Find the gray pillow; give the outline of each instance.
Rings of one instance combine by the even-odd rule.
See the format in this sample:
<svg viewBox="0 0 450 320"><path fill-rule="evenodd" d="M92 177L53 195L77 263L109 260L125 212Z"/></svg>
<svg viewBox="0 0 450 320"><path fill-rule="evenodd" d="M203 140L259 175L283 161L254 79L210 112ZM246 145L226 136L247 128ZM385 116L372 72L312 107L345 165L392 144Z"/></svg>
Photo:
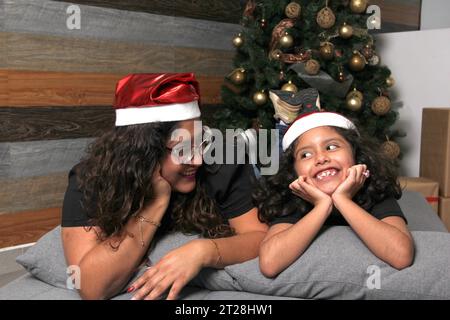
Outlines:
<svg viewBox="0 0 450 320"><path fill-rule="evenodd" d="M391 267L373 255L349 227L331 227L320 234L300 258L289 267L273 279L266 278L259 272L258 259L239 264L226 267L226 271L237 281L244 291L262 294L310 299L450 299L450 239L450 233L419 231L412 232L416 247L415 259L413 265L400 271Z"/></svg>
<svg viewBox="0 0 450 320"><path fill-rule="evenodd" d="M393 269L373 255L349 227L333 227L326 230L318 236L301 258L274 279L265 278L259 271L258 259L227 267L223 270L204 269L190 284L213 290L221 290L244 291L261 294L313 299L442 299L450 299L450 275L449 271L450 261L450 233L412 231L416 246L416 256L413 266L400 271ZM66 288L66 266L58 227L43 237L23 255L16 260L36 277L45 282L58 287ZM166 253L196 237L173 233L161 238L150 252L149 257L151 261L156 262ZM369 274L367 269L372 266L369 271L378 270L380 275L380 289L371 289L366 285L378 287L373 274Z"/></svg>
<svg viewBox="0 0 450 320"><path fill-rule="evenodd" d="M61 227L58 226L39 239L37 243L31 247L23 254L17 257L16 261L35 277L51 285L61 288L67 288L67 284L68 274L66 273L67 267L64 255L61 237ZM223 270L218 270L206 268L190 284L214 290L240 290L240 288L233 279ZM197 235L184 235L180 233L173 233L162 236L149 251L149 259L154 263L158 261L168 252L198 237ZM140 268L128 283L130 284L144 272L146 268Z"/></svg>
<svg viewBox="0 0 450 320"><path fill-rule="evenodd" d="M61 227L59 226L41 237L36 244L31 247L23 254L16 258L16 262L23 266L30 273L37 278L51 285L61 288L67 288L66 283L68 276L66 273L67 266L64 255L61 238Z"/></svg>

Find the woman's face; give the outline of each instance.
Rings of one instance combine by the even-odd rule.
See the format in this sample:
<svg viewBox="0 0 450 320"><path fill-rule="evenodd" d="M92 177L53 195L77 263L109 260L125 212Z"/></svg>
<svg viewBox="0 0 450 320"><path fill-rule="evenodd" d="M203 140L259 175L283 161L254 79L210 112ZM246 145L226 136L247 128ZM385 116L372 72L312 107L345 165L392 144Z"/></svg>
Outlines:
<svg viewBox="0 0 450 320"><path fill-rule="evenodd" d="M166 143L167 153L161 164L161 176L168 181L172 188L172 191L183 193L189 193L195 188L196 182L196 174L198 169L202 164L202 154L197 150L196 145L201 143L202 139L201 120L192 120L180 121L169 139ZM182 159L183 152L190 148L193 148L192 159Z"/></svg>
<svg viewBox="0 0 450 320"><path fill-rule="evenodd" d="M336 189L346 178L347 169L355 164L352 149L349 143L331 127L325 126L321 126L310 130L302 134L297 140L294 153L295 161L294 167L297 174L309 178L316 187L326 194L331 195Z"/></svg>

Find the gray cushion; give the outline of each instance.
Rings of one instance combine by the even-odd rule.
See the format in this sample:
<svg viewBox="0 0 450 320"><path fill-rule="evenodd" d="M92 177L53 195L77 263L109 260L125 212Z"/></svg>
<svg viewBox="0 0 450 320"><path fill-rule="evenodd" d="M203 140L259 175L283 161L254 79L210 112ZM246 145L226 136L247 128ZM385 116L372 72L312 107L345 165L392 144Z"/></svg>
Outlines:
<svg viewBox="0 0 450 320"><path fill-rule="evenodd" d="M67 288L66 284L67 278L66 269L67 267L63 251L61 236L60 237L61 227L58 226L38 240L38 242L27 250L24 254L17 257L15 261L24 267L24 268L34 276L48 284L61 288Z"/></svg>
<svg viewBox="0 0 450 320"><path fill-rule="evenodd" d="M445 226L439 218L438 215L426 200L422 194L413 191L403 190L403 194L401 198L398 202L404 214L408 221L408 226L409 230L414 231L433 231L448 232Z"/></svg>
<svg viewBox="0 0 450 320"><path fill-rule="evenodd" d="M192 281L192 285L201 286L210 290L242 290L258 293L292 296L302 298L371 298L379 296L386 297L386 292L393 292L395 287L407 289L404 298L413 296L412 289L417 287L419 291L415 291L418 297L425 298L425 293L440 298L442 291L448 298L448 272L442 278L447 280L437 284L440 274L439 267L448 271L450 251L444 249L449 247L449 234L434 232L413 232L417 247L416 260L411 268L397 272L374 257L352 232L344 227L336 227L324 233L316 240L302 257L275 280L266 279L259 272L257 259L241 264L228 267L224 270L205 269ZM17 258L17 262L37 278L48 284L61 288L66 288L66 266L60 234L60 227L56 227L42 238L24 254ZM445 228L425 200L420 194L406 191L399 202L412 230L428 230L445 231ZM167 252L196 237L177 234L170 234L160 239L148 256L155 263ZM364 287L363 279L368 276L366 269L369 264L380 265L383 276L381 290L368 292ZM279 283L285 284L288 280L294 283L291 290L277 287ZM299 293L300 283L309 279L308 286L303 286ZM336 286L339 279L346 285ZM145 270L141 270L133 278L139 276ZM422 280L424 282L421 290L419 285ZM297 264L301 271L296 271ZM331 275L339 275L330 279ZM321 279L328 279L321 283Z"/></svg>
<svg viewBox="0 0 450 320"><path fill-rule="evenodd" d="M245 291L269 295L294 297L308 299L450 299L450 249L450 233L416 231L412 232L416 247L416 253L414 262L412 266L399 271L386 264L373 255L349 227L331 227L320 234L300 258L275 278L271 279L265 277L259 272L258 258L241 264L225 267L226 271L234 278ZM374 269L378 269L380 277L379 288L374 280Z"/></svg>
<svg viewBox="0 0 450 320"><path fill-rule="evenodd" d="M61 237L61 227L59 226L54 229L45 235L33 246L28 249L26 253L16 258L16 261L35 277L53 286L66 289L68 276L66 273L67 266L64 255ZM219 289L224 290L240 290L240 288L230 276L224 270L208 269L203 270L192 282L192 284L208 289L215 290ZM159 261L165 254L174 249L191 240L198 238L198 236L191 236L178 233L164 235L159 239L149 252L149 257L150 261L155 262ZM128 283L131 283L141 275L146 269L141 267Z"/></svg>

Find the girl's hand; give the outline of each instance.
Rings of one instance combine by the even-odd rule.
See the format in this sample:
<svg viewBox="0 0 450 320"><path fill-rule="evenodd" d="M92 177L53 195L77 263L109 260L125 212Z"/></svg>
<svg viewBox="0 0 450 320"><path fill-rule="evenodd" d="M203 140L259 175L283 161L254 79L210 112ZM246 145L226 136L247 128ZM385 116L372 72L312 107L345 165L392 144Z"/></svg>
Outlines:
<svg viewBox="0 0 450 320"><path fill-rule="evenodd" d="M332 195L332 199L335 200L342 197L351 200L354 196L361 188L364 185L365 181L369 175L369 171L367 170L367 166L364 164L360 164L352 166L348 169L346 178L337 188Z"/></svg>
<svg viewBox="0 0 450 320"><path fill-rule="evenodd" d="M320 203L332 204L331 197L313 185L312 181L310 179L300 175L297 179L290 184L289 187L296 196L300 197L305 200L316 206Z"/></svg>
<svg viewBox="0 0 450 320"><path fill-rule="evenodd" d="M159 298L166 290L170 289L167 299L172 300L176 299L179 293L188 282L197 275L204 265L205 246L203 240L194 240L176 249L171 251L167 254L156 264L148 268L146 272L129 287L129 292L134 292L133 300L153 300Z"/></svg>

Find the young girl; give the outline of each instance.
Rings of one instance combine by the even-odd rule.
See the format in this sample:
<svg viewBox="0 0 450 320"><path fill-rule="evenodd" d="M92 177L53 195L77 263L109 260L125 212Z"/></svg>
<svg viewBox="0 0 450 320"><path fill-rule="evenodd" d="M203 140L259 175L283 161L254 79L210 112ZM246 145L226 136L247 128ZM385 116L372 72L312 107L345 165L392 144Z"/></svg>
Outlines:
<svg viewBox="0 0 450 320"><path fill-rule="evenodd" d="M361 136L352 122L339 114L328 112L321 112L317 109L311 112L314 108L301 116L289 127L282 141L284 153L280 162L280 170L278 174L261 180L260 185L254 195L262 221L269 221L271 226L260 248L260 269L266 277L275 277L302 255L324 225L349 225L365 244L377 257L399 270L412 264L414 251L412 238L407 228L403 214L395 199L401 198L401 190L396 181L395 171L389 161L378 150L377 146L370 140Z"/></svg>
<svg viewBox="0 0 450 320"><path fill-rule="evenodd" d="M198 84L192 74L135 74L120 80L116 90L116 127L102 136L92 145L86 158L71 170L63 207L62 228L63 247L68 265L80 266L81 283L80 296L86 299L102 299L111 297L120 291L143 262L150 245L157 233L162 234L172 230L202 234L204 238L192 241L174 250L153 265L134 283L128 288L128 292L133 292L133 299L156 299L168 290L168 299L175 299L183 287L204 267L218 268L257 257L260 242L268 228L258 220L257 211L251 201L251 180L254 169L249 165L228 165L202 166L202 156L209 142L203 139L202 130L195 130L200 114Z"/></svg>

